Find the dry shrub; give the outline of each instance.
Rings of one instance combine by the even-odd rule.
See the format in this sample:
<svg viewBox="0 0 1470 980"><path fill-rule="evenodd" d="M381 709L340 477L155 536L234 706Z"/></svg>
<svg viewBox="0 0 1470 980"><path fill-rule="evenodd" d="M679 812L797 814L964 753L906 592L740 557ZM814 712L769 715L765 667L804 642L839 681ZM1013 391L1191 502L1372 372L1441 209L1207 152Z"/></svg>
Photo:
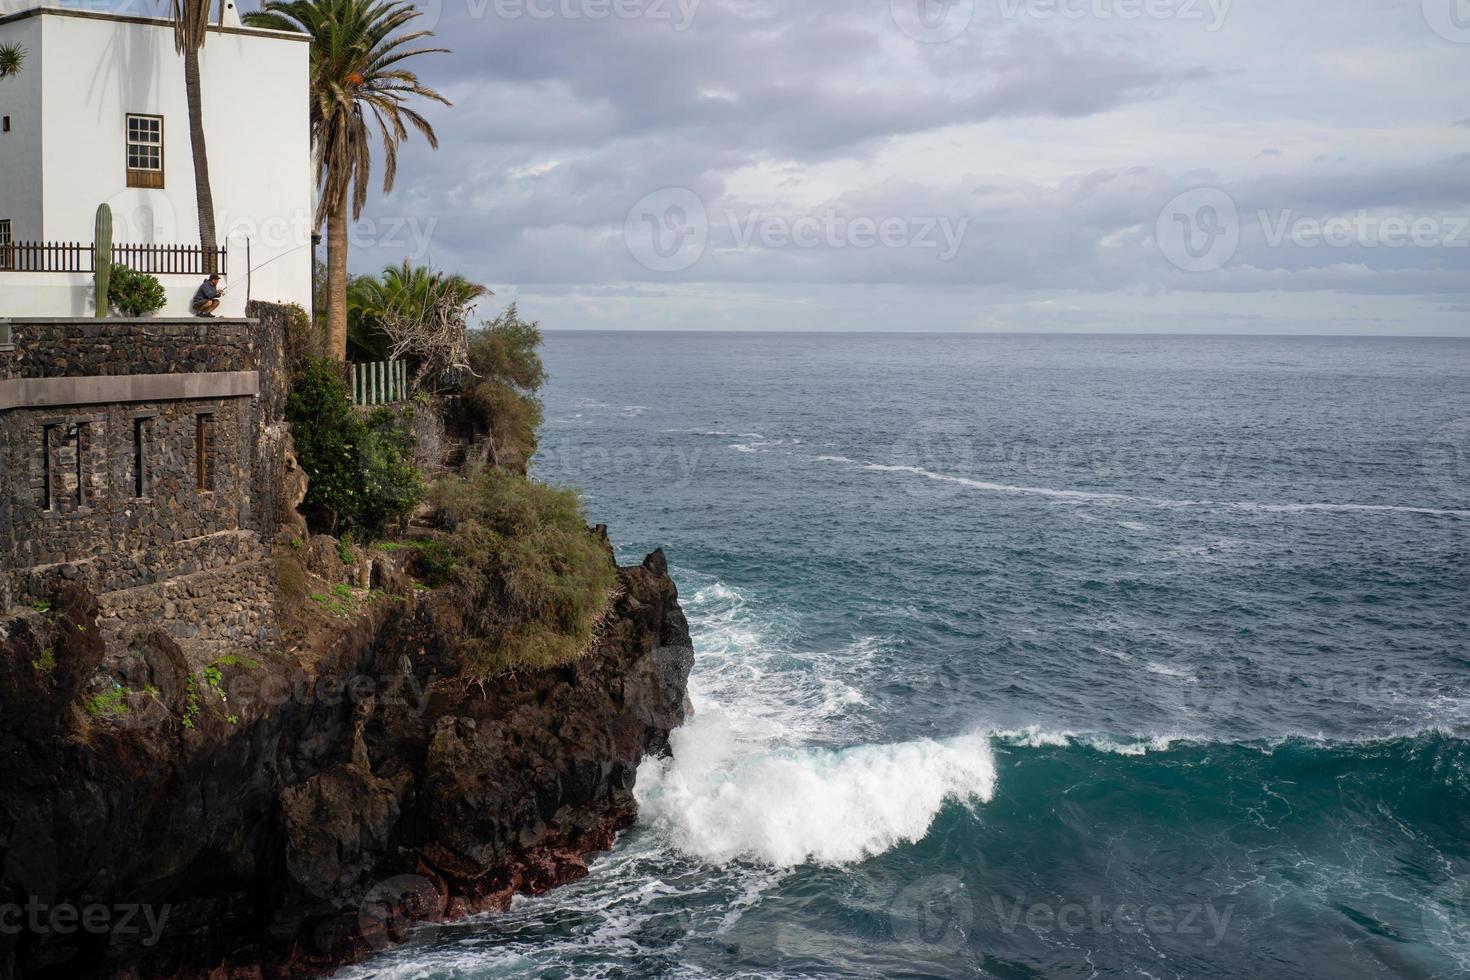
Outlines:
<svg viewBox="0 0 1470 980"><path fill-rule="evenodd" d="M599 627L614 595L617 581L615 564L602 541L588 528L578 495L573 491L550 487L498 469L486 469L470 480L442 480L433 491L447 530L446 544L456 560L453 575L464 593L467 635L459 641L463 677L474 683L507 671L543 669L569 664L587 653L596 641Z"/></svg>

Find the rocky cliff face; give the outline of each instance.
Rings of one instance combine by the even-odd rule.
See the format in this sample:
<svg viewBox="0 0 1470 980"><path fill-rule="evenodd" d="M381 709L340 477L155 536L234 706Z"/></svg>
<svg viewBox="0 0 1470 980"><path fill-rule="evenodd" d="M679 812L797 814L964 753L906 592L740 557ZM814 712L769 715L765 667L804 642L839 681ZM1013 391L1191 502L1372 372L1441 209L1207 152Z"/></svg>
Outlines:
<svg viewBox="0 0 1470 980"><path fill-rule="evenodd" d="M442 638L454 634L457 613L451 594L414 592L367 602L328 637L277 655L222 657L203 667L189 662L163 631L137 639L124 651L103 644L96 598L76 583L62 587L53 606L0 624L0 977L310 975L402 942L416 923L501 907L516 893L541 891L586 874L585 856L606 848L635 815L631 787L642 756L667 750L669 731L683 722L692 652L686 624L661 552L620 571L621 594L594 651L573 666L465 687Z"/></svg>

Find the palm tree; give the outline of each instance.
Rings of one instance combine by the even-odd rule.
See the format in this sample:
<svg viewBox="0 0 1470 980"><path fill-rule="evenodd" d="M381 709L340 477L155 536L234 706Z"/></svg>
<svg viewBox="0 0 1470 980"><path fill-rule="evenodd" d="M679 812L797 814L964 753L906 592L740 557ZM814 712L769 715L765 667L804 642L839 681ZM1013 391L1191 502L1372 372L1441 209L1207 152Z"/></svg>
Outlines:
<svg viewBox="0 0 1470 980"><path fill-rule="evenodd" d="M4 79L18 74L22 68L26 54L25 49L18 44L12 43L0 44L0 79Z"/></svg>
<svg viewBox="0 0 1470 980"><path fill-rule="evenodd" d="M175 48L184 57L186 94L199 229L205 272L216 272L217 237L203 121L199 55L207 37L211 0L172 0Z"/></svg>
<svg viewBox="0 0 1470 980"><path fill-rule="evenodd" d="M326 224L328 244L327 271L327 330L330 348L339 359L345 359L347 339L347 283L348 221L359 218L367 198L371 169L369 113L380 131L384 159L383 192L391 192L396 174L398 145L408 136L408 124L420 132L434 149L439 140L426 119L406 103L412 96L450 105L443 96L419 82L417 75L401 66L406 59L425 53L449 53L446 48L409 48L410 43L433 34L425 30L394 34L422 13L406 0L268 0L263 10L245 15L250 26L307 33L312 39L310 115L320 197L316 217L317 227Z"/></svg>
<svg viewBox="0 0 1470 980"><path fill-rule="evenodd" d="M426 322L445 309L461 310L466 320L477 299L492 293L487 287L473 282L458 274L447 274L427 266L413 266L406 260L399 265L386 267L380 275L351 277L347 291L347 305L349 316L348 343L354 354L370 361L389 359L394 344L385 327L386 323Z"/></svg>

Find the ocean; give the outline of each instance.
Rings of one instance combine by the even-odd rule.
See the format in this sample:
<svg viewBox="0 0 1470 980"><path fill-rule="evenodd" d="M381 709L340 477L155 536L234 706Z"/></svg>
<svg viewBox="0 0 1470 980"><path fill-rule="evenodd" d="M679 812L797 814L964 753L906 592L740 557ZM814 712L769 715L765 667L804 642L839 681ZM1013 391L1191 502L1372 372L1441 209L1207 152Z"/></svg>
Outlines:
<svg viewBox="0 0 1470 980"><path fill-rule="evenodd" d="M537 477L583 489L590 520L609 524L622 561L665 547L695 636L694 720L674 737L675 759L646 761L639 774L640 821L582 882L476 920L432 928L347 975L383 977L1470 977L1470 340L1308 338L550 333L543 353L551 374Z"/></svg>

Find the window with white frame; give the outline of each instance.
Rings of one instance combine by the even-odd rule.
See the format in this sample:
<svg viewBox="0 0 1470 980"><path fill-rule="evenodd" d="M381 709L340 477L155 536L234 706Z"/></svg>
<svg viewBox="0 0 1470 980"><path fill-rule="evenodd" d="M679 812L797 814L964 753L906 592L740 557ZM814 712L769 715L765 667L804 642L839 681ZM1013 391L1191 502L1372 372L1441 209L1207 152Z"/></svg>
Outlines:
<svg viewBox="0 0 1470 980"><path fill-rule="evenodd" d="M128 182L129 187L158 188L164 187L163 117L155 115L128 114L126 118L126 158Z"/></svg>

